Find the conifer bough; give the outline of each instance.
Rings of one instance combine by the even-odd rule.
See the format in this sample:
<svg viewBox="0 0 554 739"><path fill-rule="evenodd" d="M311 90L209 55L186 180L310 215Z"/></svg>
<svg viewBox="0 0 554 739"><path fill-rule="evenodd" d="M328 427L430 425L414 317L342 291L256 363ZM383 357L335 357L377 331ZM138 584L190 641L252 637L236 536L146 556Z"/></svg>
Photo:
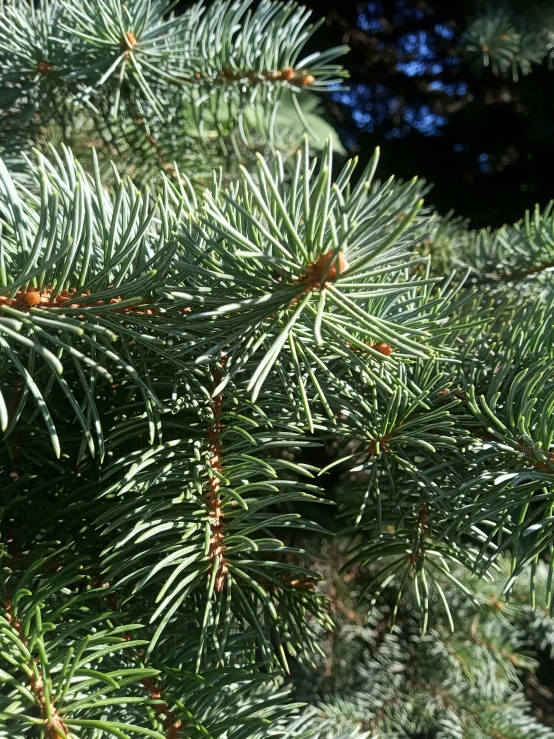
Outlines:
<svg viewBox="0 0 554 739"><path fill-rule="evenodd" d="M552 287L554 252L552 205L497 231L470 232L460 221L430 213L423 203L424 182L377 181L378 151L362 173L353 159L338 168L330 139L314 158L314 130L303 138L278 115L291 93L304 126L318 120L301 109L307 88L324 90L341 75L334 50L301 58L310 31L306 11L289 3L214 2L177 15L161 2L42 2L37 6L14 0L0 8L1 103L0 224L0 466L3 482L0 504L0 735L46 739L221 738L385 736L395 739L420 729L431 705L441 705L441 736L552 736L526 713L516 717L518 669L532 669L517 653L514 631L469 628L477 646L469 668L507 670L496 693L456 668L451 683L439 686L427 675L414 704L404 685L387 683L388 665L410 665L431 638L437 674L464 649L448 655L443 633L484 613L484 591L494 583L496 610L509 609L507 597L527 598L524 617L540 621L543 648L552 644L554 497ZM351 591L353 618L379 634L413 627L402 652L374 645L371 689L365 672L355 671L370 700L307 708L293 702L299 671L319 671L342 615L344 587ZM202 183L193 166L208 155L210 174ZM480 722L471 708L475 695L485 714ZM494 701L506 701L500 718L494 716ZM366 711L354 727L342 719ZM234 169L221 168L233 151Z"/></svg>

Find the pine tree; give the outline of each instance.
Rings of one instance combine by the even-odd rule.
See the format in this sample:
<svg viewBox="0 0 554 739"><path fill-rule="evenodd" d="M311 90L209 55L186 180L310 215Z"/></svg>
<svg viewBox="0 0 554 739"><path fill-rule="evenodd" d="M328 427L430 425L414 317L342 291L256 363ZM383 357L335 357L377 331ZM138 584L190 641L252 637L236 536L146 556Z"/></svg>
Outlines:
<svg viewBox="0 0 554 739"><path fill-rule="evenodd" d="M326 132L312 94L335 86L344 74L334 61L345 49L301 55L312 30L305 10L287 2L216 0L178 15L162 0L10 1L1 6L0 327L1 524L0 727L1 736L82 739L106 737L209 738L395 736L431 729L443 737L552 736L521 704L520 672L534 667L523 646L551 647L554 502L552 288L554 257L553 205L499 231L471 232L462 221L438 217L424 204L425 182L377 181L378 151L362 173L353 159L339 167L331 138L322 143L315 129ZM343 628L340 591L348 586L357 600L350 674L327 707L301 707L302 683L315 678L334 628ZM327 554L335 537L342 560ZM379 621L381 633L375 641L368 630Z"/></svg>

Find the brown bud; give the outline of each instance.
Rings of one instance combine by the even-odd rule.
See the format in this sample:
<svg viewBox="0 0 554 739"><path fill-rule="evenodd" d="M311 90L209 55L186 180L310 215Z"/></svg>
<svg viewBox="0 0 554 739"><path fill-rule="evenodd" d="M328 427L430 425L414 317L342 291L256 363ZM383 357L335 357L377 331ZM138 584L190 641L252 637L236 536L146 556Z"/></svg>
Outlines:
<svg viewBox="0 0 554 739"><path fill-rule="evenodd" d="M41 302L41 297L38 291L31 291L26 293L25 298L25 302L27 306L32 307L39 305Z"/></svg>
<svg viewBox="0 0 554 739"><path fill-rule="evenodd" d="M372 345L372 348L376 351L384 355L385 356L390 356L393 352L393 350L391 346L385 343L379 343Z"/></svg>
<svg viewBox="0 0 554 739"><path fill-rule="evenodd" d="M125 52L134 49L136 45L137 41L135 36L133 32L130 31L126 33L121 41L121 50Z"/></svg>
<svg viewBox="0 0 554 739"><path fill-rule="evenodd" d="M321 283L323 280L330 281L336 280L337 274L344 272L348 265L342 252L339 252L337 256L332 252L328 252L320 256L314 266L314 275Z"/></svg>

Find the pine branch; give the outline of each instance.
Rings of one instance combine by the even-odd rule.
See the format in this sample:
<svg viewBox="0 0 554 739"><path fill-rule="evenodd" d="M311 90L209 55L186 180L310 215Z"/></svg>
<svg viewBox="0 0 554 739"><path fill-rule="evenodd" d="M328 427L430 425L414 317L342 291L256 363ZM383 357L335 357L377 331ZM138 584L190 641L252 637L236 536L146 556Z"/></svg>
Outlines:
<svg viewBox="0 0 554 739"><path fill-rule="evenodd" d="M79 3L46 0L30 14L24 3L11 3L0 17L0 55L3 69L0 80L6 115L4 121L5 138L9 140L22 125L38 144L41 130L54 124L60 127L67 139L77 142L82 131L93 125L88 138L101 137L109 147L135 161L152 176L158 168L146 165L143 146L150 147L154 160L175 177L174 160L182 167L190 156L190 150L209 141L213 130L219 138L220 153L224 153L230 136L235 155L241 153L234 137L247 144L259 137L271 147L281 138L276 131L277 107L284 93L290 92L299 111L298 95L309 88L319 92L326 91L344 76L342 68L332 62L347 50L343 47L301 58L301 49L318 27L307 24L310 13L292 3L264 1L248 12L249 0L218 0L206 8L201 2L182 15L174 15L171 2L134 0L122 6L113 0L104 4L99 14L95 0ZM306 123L301 112L297 120Z"/></svg>

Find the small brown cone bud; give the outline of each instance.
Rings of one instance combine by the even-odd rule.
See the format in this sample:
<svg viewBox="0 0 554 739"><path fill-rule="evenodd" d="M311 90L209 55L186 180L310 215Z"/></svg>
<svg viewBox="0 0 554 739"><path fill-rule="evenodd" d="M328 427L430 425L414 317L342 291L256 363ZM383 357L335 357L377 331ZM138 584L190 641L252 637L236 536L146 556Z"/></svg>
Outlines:
<svg viewBox="0 0 554 739"><path fill-rule="evenodd" d="M337 256L332 252L328 252L319 257L319 258L314 265L314 276L318 282L329 281L334 281L338 275L345 271L348 265L342 252L339 252Z"/></svg>
<svg viewBox="0 0 554 739"><path fill-rule="evenodd" d="M305 87L311 85L315 82L315 77L311 75L305 75L301 77L294 80L296 84L302 87Z"/></svg>
<svg viewBox="0 0 554 739"><path fill-rule="evenodd" d="M123 52L131 50L136 46L136 38L133 32L131 31L125 33L124 37L121 41L121 49Z"/></svg>
<svg viewBox="0 0 554 739"><path fill-rule="evenodd" d="M291 68L285 68L285 69L281 71L280 75L281 79L283 79L286 81L291 81L295 76L295 71Z"/></svg>
<svg viewBox="0 0 554 739"><path fill-rule="evenodd" d="M41 297L38 291L31 291L26 293L25 298L25 302L27 306L32 307L39 305L41 302Z"/></svg>
<svg viewBox="0 0 554 739"><path fill-rule="evenodd" d="M371 346L376 351L384 355L385 356L390 356L393 352L393 350L391 346L385 343L378 343Z"/></svg>

